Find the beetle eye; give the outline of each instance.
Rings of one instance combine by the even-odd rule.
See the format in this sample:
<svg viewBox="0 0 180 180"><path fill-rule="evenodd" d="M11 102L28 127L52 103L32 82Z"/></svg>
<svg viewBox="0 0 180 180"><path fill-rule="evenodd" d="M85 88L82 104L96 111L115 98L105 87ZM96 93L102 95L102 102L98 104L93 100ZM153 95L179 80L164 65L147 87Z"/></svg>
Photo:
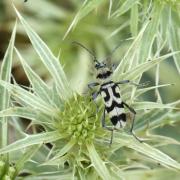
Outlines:
<svg viewBox="0 0 180 180"><path fill-rule="evenodd" d="M95 68L99 68L99 64L95 64Z"/></svg>

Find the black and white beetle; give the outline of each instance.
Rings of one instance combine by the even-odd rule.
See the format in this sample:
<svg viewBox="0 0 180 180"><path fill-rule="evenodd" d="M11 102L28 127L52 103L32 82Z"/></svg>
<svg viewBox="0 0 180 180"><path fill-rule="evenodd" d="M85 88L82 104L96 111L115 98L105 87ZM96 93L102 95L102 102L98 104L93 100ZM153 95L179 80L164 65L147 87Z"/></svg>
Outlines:
<svg viewBox="0 0 180 180"><path fill-rule="evenodd" d="M103 62L99 62L94 54L84 46L81 44L77 42L72 42L82 47L88 51L93 57L94 59L95 69L97 70L97 74L96 79L97 77L98 82L94 82L87 85L91 90L96 86L100 86L99 90L96 92L92 93L92 98L98 109L98 107L95 101L99 94L100 95L101 95L104 100L105 107L104 108L101 123L102 121L102 127L106 128L112 132L111 136L110 145L112 144L113 135L113 131L122 128L126 125L127 116L125 112L125 107L129 109L129 111L133 114L133 118L131 127L130 132L138 141L143 142L133 133L133 129L136 111L131 107L129 105L122 101L120 93L120 89L119 84L123 84L130 83L134 85L139 86L139 84L136 84L128 80L124 80L117 82L113 82L111 78L111 76L113 72L113 68L108 66L105 62L107 59ZM111 121L113 125L113 127L107 127L105 121L105 115L108 114ZM112 51L111 55L119 46L119 45Z"/></svg>

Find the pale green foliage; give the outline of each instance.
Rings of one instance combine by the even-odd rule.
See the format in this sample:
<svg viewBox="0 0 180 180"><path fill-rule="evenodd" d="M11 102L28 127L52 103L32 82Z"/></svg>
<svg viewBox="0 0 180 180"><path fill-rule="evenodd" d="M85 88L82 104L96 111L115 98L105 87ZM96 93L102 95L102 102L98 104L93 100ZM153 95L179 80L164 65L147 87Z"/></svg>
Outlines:
<svg viewBox="0 0 180 180"><path fill-rule="evenodd" d="M4 90L8 95L3 96L2 102L8 102L9 94L12 100L11 103L1 108L0 115L2 127L8 116L9 122L13 121L16 129L21 134L20 138L7 146L1 145L0 154L8 154L14 157L15 167L11 167L6 160L0 161L0 177L4 176L16 177L21 171L30 172L30 176L23 179L108 179L131 179L133 178L142 179L148 174L155 176L159 175L163 178L163 173L171 172L176 179L176 172L172 172L172 169L180 170L180 165L177 160L172 158L167 154L158 148L172 144L179 145L179 141L171 137L156 135L152 130L160 126L171 124L178 122L179 114L174 111L179 103L179 100L172 103L164 104L160 101L156 102L151 102L137 99L143 94L151 90L170 85L171 84L161 85L157 84L151 87L137 88L130 85L122 87L123 96L126 101L134 107L138 114L136 118L135 130L145 142L141 143L128 133L128 127L121 131L116 131L114 135L113 145L109 147L110 132L102 128L100 123L101 115L101 111L96 114L96 108L93 102L90 101L90 94L82 95L78 92L74 92L70 86L68 80L61 64L48 47L38 35L15 8L16 13L41 61L45 66L52 78L51 85L45 83L28 64L19 51L14 47L15 27L6 56L4 63L9 64L6 66L2 66L4 72L10 77L13 46L16 53L33 88L25 89L17 84L9 84L9 78L1 78L0 83L0 88ZM159 9L156 2L152 9L153 19L146 18L140 32L136 23L131 26L132 33L135 37L132 43L121 62L117 64L113 79L117 81L125 78L134 81L139 82L143 73L160 63L175 56L176 60L179 55L176 43L171 43L172 52L164 55L160 55L161 47L153 55L152 50L154 39L157 38L157 32L163 6ZM131 17L137 20L138 14L136 1L127 0L116 10L112 13L113 5L111 0L109 11L109 18L116 18L130 10L136 15ZM94 9L101 5L103 1L94 0L85 2L67 31L64 37L66 37L74 25ZM25 118L31 120L32 126L37 124L44 128L44 132L31 134L26 134L18 127L15 117ZM15 157L18 151L20 156ZM6 162L8 165L4 171ZM102 107L102 102L98 102ZM51 145L51 148L45 144Z"/></svg>
<svg viewBox="0 0 180 180"><path fill-rule="evenodd" d="M82 6L78 13L77 14L74 18L74 19L66 32L63 38L64 40L70 31L78 22L79 21L84 17L90 12L94 9L98 7L104 0L94 0L90 1L85 1Z"/></svg>
<svg viewBox="0 0 180 180"><path fill-rule="evenodd" d="M4 80L5 81L10 82L11 73L12 61L13 50L15 38L16 30L16 23L15 25L10 42L7 50L5 54L1 68L0 76L0 80ZM1 86L0 87L0 98L1 96L0 105L0 110L6 109L9 105L9 98L10 100L9 94L8 94L6 89ZM0 118L1 122L1 142L3 143L0 143L2 147L7 145L7 121L5 117Z"/></svg>

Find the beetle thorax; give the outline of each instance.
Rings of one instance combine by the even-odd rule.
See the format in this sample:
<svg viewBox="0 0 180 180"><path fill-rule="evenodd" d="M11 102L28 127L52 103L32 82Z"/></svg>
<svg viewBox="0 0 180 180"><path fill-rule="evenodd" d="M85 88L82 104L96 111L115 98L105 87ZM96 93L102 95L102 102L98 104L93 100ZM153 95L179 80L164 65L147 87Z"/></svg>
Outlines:
<svg viewBox="0 0 180 180"><path fill-rule="evenodd" d="M97 76L96 77L99 81L104 82L109 81L111 79L112 71L107 67L100 67L102 68L98 68L97 71Z"/></svg>

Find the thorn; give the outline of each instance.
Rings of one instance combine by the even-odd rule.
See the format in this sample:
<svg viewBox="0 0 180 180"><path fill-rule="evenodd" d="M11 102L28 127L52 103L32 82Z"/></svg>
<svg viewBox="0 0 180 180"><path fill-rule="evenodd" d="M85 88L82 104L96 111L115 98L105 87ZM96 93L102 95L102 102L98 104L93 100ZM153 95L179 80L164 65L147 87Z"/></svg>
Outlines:
<svg viewBox="0 0 180 180"><path fill-rule="evenodd" d="M147 81L141 84L139 84L139 87L145 87L149 85L151 81Z"/></svg>

